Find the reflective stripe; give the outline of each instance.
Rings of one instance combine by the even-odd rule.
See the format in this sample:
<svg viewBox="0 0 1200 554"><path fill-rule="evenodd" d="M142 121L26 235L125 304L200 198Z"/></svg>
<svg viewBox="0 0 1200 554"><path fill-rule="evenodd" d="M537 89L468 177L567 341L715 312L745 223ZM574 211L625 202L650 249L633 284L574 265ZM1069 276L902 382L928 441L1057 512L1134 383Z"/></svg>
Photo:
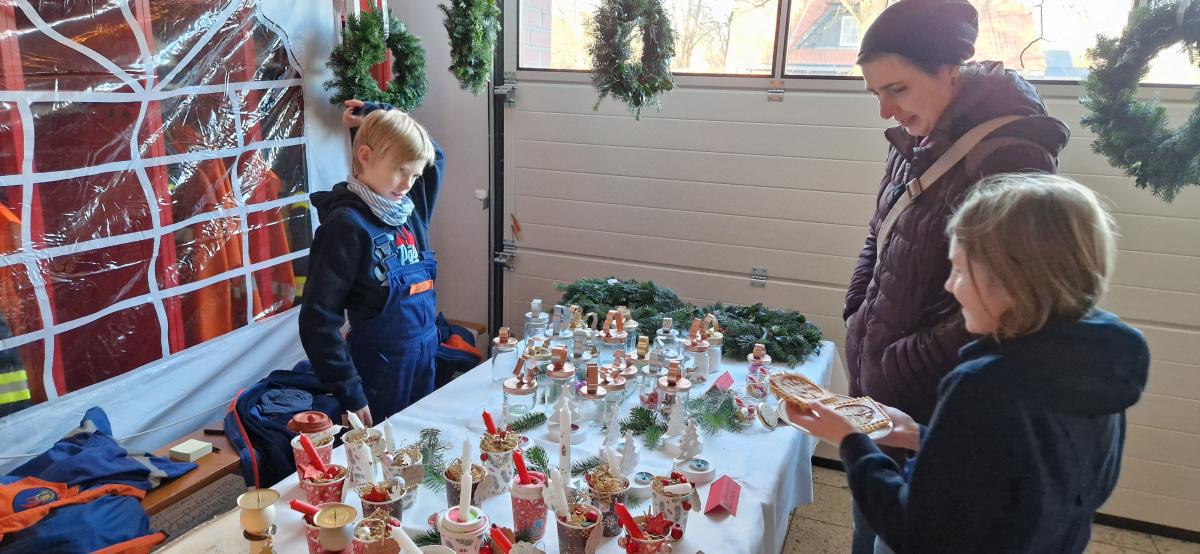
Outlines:
<svg viewBox="0 0 1200 554"><path fill-rule="evenodd" d="M31 399L30 392L27 390L21 390L7 393L0 393L0 404L8 404Z"/></svg>
<svg viewBox="0 0 1200 554"><path fill-rule="evenodd" d="M25 370L19 370L10 372L0 373L0 385L19 381L23 382L27 380L27 376Z"/></svg>

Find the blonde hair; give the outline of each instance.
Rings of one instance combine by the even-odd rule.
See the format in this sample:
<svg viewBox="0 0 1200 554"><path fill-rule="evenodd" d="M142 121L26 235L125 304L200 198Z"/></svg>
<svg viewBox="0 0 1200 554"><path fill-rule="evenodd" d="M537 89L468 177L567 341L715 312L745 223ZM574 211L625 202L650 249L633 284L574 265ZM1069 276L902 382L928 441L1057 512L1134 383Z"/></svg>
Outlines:
<svg viewBox="0 0 1200 554"><path fill-rule="evenodd" d="M370 146L373 156L388 156L398 164L421 161L427 164L433 162L435 151L431 139L426 129L408 114L398 110L376 110L369 114L356 132L352 147L352 167L354 176L360 175L363 169L357 155L360 146Z"/></svg>
<svg viewBox="0 0 1200 554"><path fill-rule="evenodd" d="M1013 300L1013 306L999 317L996 338L1010 338L1037 332L1052 318L1079 318L1095 307L1106 290L1115 264L1116 246L1114 221L1094 192L1069 178L1041 173L1017 173L997 175L983 179L948 223L947 232L954 239L970 264L983 267Z"/></svg>

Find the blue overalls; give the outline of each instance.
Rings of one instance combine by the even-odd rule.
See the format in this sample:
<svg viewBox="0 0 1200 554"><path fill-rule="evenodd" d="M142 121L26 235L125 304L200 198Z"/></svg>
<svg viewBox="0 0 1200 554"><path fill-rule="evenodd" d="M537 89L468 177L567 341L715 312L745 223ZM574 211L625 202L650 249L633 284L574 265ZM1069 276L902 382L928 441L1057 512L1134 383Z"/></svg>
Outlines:
<svg viewBox="0 0 1200 554"><path fill-rule="evenodd" d="M352 359L360 377L373 419L380 421L431 393L435 387L435 362L439 343L436 322L436 291L434 287L437 271L435 253L430 250L420 252L420 262L402 265L394 231L372 237L373 275L389 288L387 303L377 316L369 317L357 316L350 312L350 333L347 339Z"/></svg>

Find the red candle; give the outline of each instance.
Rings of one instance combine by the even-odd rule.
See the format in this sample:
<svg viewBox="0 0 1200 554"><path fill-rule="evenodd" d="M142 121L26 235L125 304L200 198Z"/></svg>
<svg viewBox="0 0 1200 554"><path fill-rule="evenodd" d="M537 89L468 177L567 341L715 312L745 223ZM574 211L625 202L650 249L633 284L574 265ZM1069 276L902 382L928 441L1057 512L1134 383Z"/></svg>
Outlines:
<svg viewBox="0 0 1200 554"><path fill-rule="evenodd" d="M494 423L491 415L485 410L482 414L483 420L485 424L486 430L491 434L497 434L497 429Z"/></svg>
<svg viewBox="0 0 1200 554"><path fill-rule="evenodd" d="M509 553L512 547L512 544L503 532L497 525L493 524L490 530L490 534L494 546L495 546L505 554Z"/></svg>
<svg viewBox="0 0 1200 554"><path fill-rule="evenodd" d="M615 509L618 519L625 528L630 537L635 539L644 540L645 536L639 528L631 515L623 503L615 503Z"/></svg>
<svg viewBox="0 0 1200 554"><path fill-rule="evenodd" d="M513 455L515 467L520 479L520 484L525 485L531 484L531 481L521 450L515 450Z"/></svg>
<svg viewBox="0 0 1200 554"><path fill-rule="evenodd" d="M312 466L323 473L327 470L324 464L321 460L314 446L307 435L301 434L300 437L300 442L306 453Z"/></svg>
<svg viewBox="0 0 1200 554"><path fill-rule="evenodd" d="M289 504L292 509L309 517L315 516L319 509L319 508L295 498Z"/></svg>

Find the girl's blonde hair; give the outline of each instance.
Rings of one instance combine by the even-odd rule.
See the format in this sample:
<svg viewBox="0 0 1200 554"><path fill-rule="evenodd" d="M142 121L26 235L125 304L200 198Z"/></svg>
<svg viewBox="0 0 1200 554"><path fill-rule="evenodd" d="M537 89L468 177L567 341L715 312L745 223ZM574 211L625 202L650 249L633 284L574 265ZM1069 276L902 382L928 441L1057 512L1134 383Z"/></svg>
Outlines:
<svg viewBox="0 0 1200 554"><path fill-rule="evenodd" d="M427 164L433 161L435 154L434 146L426 129L408 114L398 110L376 110L369 114L356 132L352 147L352 167L354 176L360 175L363 169L356 153L361 145L370 147L373 155L390 157L397 165L421 160Z"/></svg>
<svg viewBox="0 0 1200 554"><path fill-rule="evenodd" d="M1039 331L1051 318L1079 318L1095 307L1106 290L1116 258L1115 223L1097 195L1086 187L1066 177L1037 173L1017 173L992 176L981 181L949 222L947 232L954 239L970 264L983 267L1013 299L1013 307L1000 316L996 337L1011 338Z"/></svg>

